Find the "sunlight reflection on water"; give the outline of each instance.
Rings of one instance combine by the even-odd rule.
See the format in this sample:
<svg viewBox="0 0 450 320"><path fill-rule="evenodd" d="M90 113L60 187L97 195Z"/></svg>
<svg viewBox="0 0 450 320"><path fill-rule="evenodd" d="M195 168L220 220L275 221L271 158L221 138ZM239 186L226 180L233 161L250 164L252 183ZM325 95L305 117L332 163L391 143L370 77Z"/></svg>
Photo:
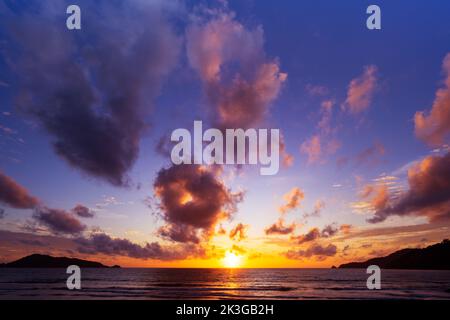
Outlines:
<svg viewBox="0 0 450 320"><path fill-rule="evenodd" d="M77 292L66 289L66 276L65 269L2 269L0 276L0 299L450 299L450 271L382 270L382 290L367 290L366 285L367 274L364 269L189 269L82 269L82 289Z"/></svg>

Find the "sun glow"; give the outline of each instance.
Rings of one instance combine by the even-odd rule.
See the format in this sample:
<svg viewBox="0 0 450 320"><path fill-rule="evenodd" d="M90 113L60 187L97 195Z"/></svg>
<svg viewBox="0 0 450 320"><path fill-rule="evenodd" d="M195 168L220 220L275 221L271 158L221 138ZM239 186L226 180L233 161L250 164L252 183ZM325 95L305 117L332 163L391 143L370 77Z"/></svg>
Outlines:
<svg viewBox="0 0 450 320"><path fill-rule="evenodd" d="M234 252L228 251L227 251L223 259L223 263L224 267L229 268L237 268L241 266L242 262L242 256L238 255L237 256Z"/></svg>
<svg viewBox="0 0 450 320"><path fill-rule="evenodd" d="M189 193L185 193L182 197L180 203L181 201L181 205L185 205L193 201L193 198L191 194Z"/></svg>

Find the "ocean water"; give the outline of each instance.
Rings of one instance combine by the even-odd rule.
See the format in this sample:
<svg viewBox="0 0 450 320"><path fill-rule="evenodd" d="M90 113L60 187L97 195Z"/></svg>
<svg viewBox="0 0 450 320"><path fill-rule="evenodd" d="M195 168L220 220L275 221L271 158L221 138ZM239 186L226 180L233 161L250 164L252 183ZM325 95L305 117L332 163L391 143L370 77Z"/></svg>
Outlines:
<svg viewBox="0 0 450 320"><path fill-rule="evenodd" d="M368 290L366 286L367 275L364 269L81 269L81 290L68 290L66 286L67 275L64 269L0 269L0 299L450 299L450 271L386 270L382 270L381 279L382 290Z"/></svg>

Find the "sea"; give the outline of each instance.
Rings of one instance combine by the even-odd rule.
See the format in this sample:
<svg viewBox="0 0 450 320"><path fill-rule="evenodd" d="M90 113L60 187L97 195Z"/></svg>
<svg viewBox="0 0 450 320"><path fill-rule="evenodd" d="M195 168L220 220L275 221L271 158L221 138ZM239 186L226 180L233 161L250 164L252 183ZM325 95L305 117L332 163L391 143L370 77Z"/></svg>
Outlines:
<svg viewBox="0 0 450 320"><path fill-rule="evenodd" d="M381 270L381 290L368 290L366 283L368 276L365 269L159 269L134 269L130 268L116 269L81 269L81 290L68 290L66 283L68 276L65 269L23 269L1 268L0 273L0 299L129 299L450 299L450 271L396 270Z"/></svg>

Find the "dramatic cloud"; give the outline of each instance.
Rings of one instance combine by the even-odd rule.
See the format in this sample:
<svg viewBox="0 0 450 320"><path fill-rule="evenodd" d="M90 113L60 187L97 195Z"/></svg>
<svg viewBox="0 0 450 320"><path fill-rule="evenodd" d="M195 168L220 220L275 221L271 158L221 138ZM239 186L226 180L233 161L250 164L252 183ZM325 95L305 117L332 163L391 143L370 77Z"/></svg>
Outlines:
<svg viewBox="0 0 450 320"><path fill-rule="evenodd" d="M83 238L75 239L79 246L77 250L81 253L90 254L103 254L113 256L127 256L132 258L143 259L172 260L185 259L191 256L199 256L202 254L202 250L190 246L178 247L162 247L158 242L147 243L144 245L135 244L127 239L112 238L108 235L101 233L93 234L88 238Z"/></svg>
<svg viewBox="0 0 450 320"><path fill-rule="evenodd" d="M381 194L376 197L376 201L372 201L376 210L374 216L367 221L374 223L383 221L388 217L392 215L415 215L427 217L432 222L437 220L450 218L450 152L443 156L430 156L410 168L408 172L408 178L409 190L401 194L395 199L388 201L388 195Z"/></svg>
<svg viewBox="0 0 450 320"><path fill-rule="evenodd" d="M450 133L450 53L446 55L446 56L443 62L443 71L445 75L444 83L445 87L437 90L434 102L433 103L431 111L427 114L423 112L417 112L415 115L415 132L418 137L431 145L436 146L440 145L447 141Z"/></svg>
<svg viewBox="0 0 450 320"><path fill-rule="evenodd" d="M280 218L277 222L265 229L265 234L268 235L278 234L279 235L284 235L293 233L295 231L296 225L297 224L293 223L289 225L285 225L284 219Z"/></svg>
<svg viewBox="0 0 450 320"><path fill-rule="evenodd" d="M347 110L352 114L356 114L360 113L364 111L370 106L376 86L377 76L377 67L373 65L370 65L365 67L362 75L352 80L351 81L348 87L347 97L343 107Z"/></svg>
<svg viewBox="0 0 450 320"><path fill-rule="evenodd" d="M0 208L0 219L4 218L5 214L5 210L2 208Z"/></svg>
<svg viewBox="0 0 450 320"><path fill-rule="evenodd" d="M71 210L73 214L83 218L90 218L94 217L94 215L93 211L86 207L82 205L77 205Z"/></svg>
<svg viewBox="0 0 450 320"><path fill-rule="evenodd" d="M331 244L327 245L328 246L323 246L319 244L313 244L305 250L301 250L293 251L295 250L290 250L285 254L287 258L292 259L300 259L314 257L312 256L317 256L319 260L322 260L328 257L336 255L337 251L337 247L335 245Z"/></svg>
<svg viewBox="0 0 450 320"><path fill-rule="evenodd" d="M363 189L361 193L361 197L369 200L369 202L373 210L381 210L386 207L387 204L389 200L389 194L387 186L383 184L384 185L366 185Z"/></svg>
<svg viewBox="0 0 450 320"><path fill-rule="evenodd" d="M236 21L233 13L225 9L207 10L202 14L196 16L187 31L187 45L188 57L191 65L198 73L203 83L208 100L211 107L211 115L216 125L221 128L248 128L256 125L263 121L269 110L270 103L278 96L282 83L287 79L287 74L280 72L278 60L270 60L265 57L263 29L259 26L254 29L248 29Z"/></svg>
<svg viewBox="0 0 450 320"><path fill-rule="evenodd" d="M75 216L70 213L63 210L47 208L48 207L37 207L33 215L33 218L40 223L46 226L53 232L56 234L66 234L75 235L83 232L87 227L79 221Z"/></svg>
<svg viewBox="0 0 450 320"><path fill-rule="evenodd" d="M229 235L230 239L235 240L241 241L247 237L246 232L248 226L241 223L239 223L231 230Z"/></svg>
<svg viewBox="0 0 450 320"><path fill-rule="evenodd" d="M60 22L60 15L66 7L54 8L63 5L38 1L32 10L16 14L11 10L2 17L3 22L10 27L8 45L11 49L13 69L17 72L20 91L16 100L20 109L31 117L50 135L55 152L71 165L90 175L107 181L115 185L125 185L128 179L126 174L138 156L140 138L146 127L145 116L150 111L151 101L159 94L162 81L175 64L179 50L179 41L165 18L168 6L159 1L147 3L143 1L120 3L105 1L95 2L83 1L83 32L68 32Z"/></svg>
<svg viewBox="0 0 450 320"><path fill-rule="evenodd" d="M27 190L12 179L0 171L0 202L1 202L11 207L21 209L30 209L34 207L39 203L38 199L30 195Z"/></svg>
<svg viewBox="0 0 450 320"><path fill-rule="evenodd" d="M160 207L163 219L167 222L168 226L162 231L164 236L170 237L175 241L180 241L180 239L194 239L194 234L197 230L202 230L207 233L211 232L215 225L222 220L231 218L231 216L236 210L236 206L243 198L243 192L233 193L219 180L217 171L208 170L204 167L195 165L179 165L161 169L158 174L154 184L155 193L160 202ZM180 234L188 231L189 235L182 235Z"/></svg>
<svg viewBox="0 0 450 320"><path fill-rule="evenodd" d="M279 208L280 214L284 214L290 211L294 210L299 207L301 202L304 198L304 193L300 188L296 187L295 187L294 188L284 195L283 198L285 200L285 204L280 207Z"/></svg>

